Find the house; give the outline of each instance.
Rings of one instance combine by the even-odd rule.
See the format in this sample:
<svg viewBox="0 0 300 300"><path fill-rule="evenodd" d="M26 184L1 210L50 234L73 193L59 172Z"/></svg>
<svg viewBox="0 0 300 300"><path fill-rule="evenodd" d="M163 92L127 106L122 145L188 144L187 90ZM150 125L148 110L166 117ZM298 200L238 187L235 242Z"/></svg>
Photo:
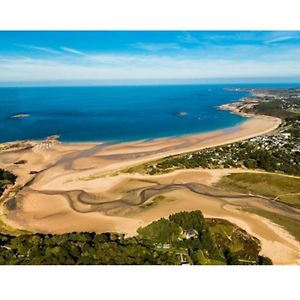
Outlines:
<svg viewBox="0 0 300 300"><path fill-rule="evenodd" d="M286 137L286 139L290 137L292 135L289 133L283 133L281 134L285 139Z"/></svg>
<svg viewBox="0 0 300 300"><path fill-rule="evenodd" d="M49 149L53 147L54 145L55 144L51 141L43 141L39 143L35 146L39 149Z"/></svg>
<svg viewBox="0 0 300 300"><path fill-rule="evenodd" d="M168 243L159 243L158 245L157 243L157 248L160 249L169 249L170 248L170 244Z"/></svg>
<svg viewBox="0 0 300 300"><path fill-rule="evenodd" d="M165 242L162 246L163 249L169 249L170 248L170 244L166 243Z"/></svg>
<svg viewBox="0 0 300 300"><path fill-rule="evenodd" d="M187 258L185 254L181 253L178 253L178 254L180 258L180 265L189 265L188 261L187 263Z"/></svg>
<svg viewBox="0 0 300 300"><path fill-rule="evenodd" d="M187 230L183 232L183 234L185 238L186 239L190 239L198 236L198 232L196 230L192 229L188 230Z"/></svg>

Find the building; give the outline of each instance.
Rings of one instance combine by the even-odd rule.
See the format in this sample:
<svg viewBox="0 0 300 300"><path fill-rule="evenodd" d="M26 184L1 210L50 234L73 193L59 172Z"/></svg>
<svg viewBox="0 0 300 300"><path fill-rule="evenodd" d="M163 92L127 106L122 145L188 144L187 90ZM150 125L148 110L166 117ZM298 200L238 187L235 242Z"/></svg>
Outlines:
<svg viewBox="0 0 300 300"><path fill-rule="evenodd" d="M281 134L285 139L286 137L286 139L290 137L292 135L289 133L283 133Z"/></svg>
<svg viewBox="0 0 300 300"><path fill-rule="evenodd" d="M183 236L184 234L185 239L190 239L198 236L198 232L196 230L192 229L184 231Z"/></svg>

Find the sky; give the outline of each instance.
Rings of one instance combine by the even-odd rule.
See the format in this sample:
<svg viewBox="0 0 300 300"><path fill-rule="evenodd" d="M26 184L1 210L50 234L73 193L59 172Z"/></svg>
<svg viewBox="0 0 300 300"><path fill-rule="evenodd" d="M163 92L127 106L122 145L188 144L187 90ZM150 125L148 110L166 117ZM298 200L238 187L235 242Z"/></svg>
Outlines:
<svg viewBox="0 0 300 300"><path fill-rule="evenodd" d="M300 82L300 31L146 31L17 31L0 31L0 85L20 85L109 84L144 83L211 82L215 83L250 82Z"/></svg>

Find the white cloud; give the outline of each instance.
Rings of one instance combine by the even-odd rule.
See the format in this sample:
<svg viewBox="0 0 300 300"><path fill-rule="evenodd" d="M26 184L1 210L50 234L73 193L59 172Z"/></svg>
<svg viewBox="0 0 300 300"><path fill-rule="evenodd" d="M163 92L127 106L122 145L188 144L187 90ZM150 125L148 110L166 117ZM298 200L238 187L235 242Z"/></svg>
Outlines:
<svg viewBox="0 0 300 300"><path fill-rule="evenodd" d="M31 49L40 51L53 54L59 54L62 52L48 47L42 47L40 46L30 45L16 44L16 46L21 47L27 49Z"/></svg>
<svg viewBox="0 0 300 300"><path fill-rule="evenodd" d="M66 52L73 54L80 55L84 55L86 54L78 50L72 48L66 47L61 47L59 48Z"/></svg>
<svg viewBox="0 0 300 300"><path fill-rule="evenodd" d="M64 47L64 46L59 47L60 50L52 49L54 48L40 46L34 45L16 44L15 45L17 46L26 49L36 50L41 51L46 53L55 54L61 54L64 52L79 55L86 55L86 54L76 49L68 47Z"/></svg>
<svg viewBox="0 0 300 300"><path fill-rule="evenodd" d="M276 38L269 40L268 40L265 42L269 44L274 43L281 42L293 39L295 39L295 37L293 36L284 36Z"/></svg>
<svg viewBox="0 0 300 300"><path fill-rule="evenodd" d="M265 41L266 44L279 43L292 40L299 40L300 38L299 32L283 32L277 33L276 31L274 35L274 33L271 34L270 38Z"/></svg>
<svg viewBox="0 0 300 300"><path fill-rule="evenodd" d="M4 82L11 81L48 81L71 80L95 80L150 79L192 79L196 78L201 79L226 77L227 78L251 77L300 76L300 61L288 60L284 61L280 60L265 61L267 60L246 60L214 59L188 58L181 56L176 57L152 55L116 55L112 54L108 55L99 55L83 57L81 62L79 57L77 62L71 62L67 63L64 59L41 59L6 57L0 57L0 81Z"/></svg>
<svg viewBox="0 0 300 300"><path fill-rule="evenodd" d="M144 54L98 53L94 54L84 53L73 48L61 47L60 55L49 55L45 59L20 56L0 56L0 81L4 82L13 81L40 81L103 80L150 79L200 79L219 78L280 77L289 76L300 77L300 51L297 47L289 48L278 47L268 52L260 52L260 48L256 46L239 46L237 47L227 47L213 48L212 55L208 49L197 49L190 52L186 51L179 52L175 55L161 55L157 52L144 52ZM255 55L250 56L249 53L253 54L255 51Z"/></svg>

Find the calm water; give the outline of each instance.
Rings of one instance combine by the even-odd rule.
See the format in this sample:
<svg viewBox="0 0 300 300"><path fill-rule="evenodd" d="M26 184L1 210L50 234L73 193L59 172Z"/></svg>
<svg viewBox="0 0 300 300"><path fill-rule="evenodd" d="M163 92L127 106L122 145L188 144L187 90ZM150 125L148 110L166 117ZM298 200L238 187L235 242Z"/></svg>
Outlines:
<svg viewBox="0 0 300 300"><path fill-rule="evenodd" d="M148 86L106 87L78 87L12 88L0 88L0 142L22 139L41 139L54 134L59 134L62 141L121 141L180 135L213 130L230 127L245 120L240 117L224 111L220 111L214 108L221 104L235 101L240 98L246 96L247 92L234 92L224 90L224 86L186 85L184 86ZM21 113L30 114L30 117L21 119L12 119L11 116ZM186 112L186 116L179 116L179 112Z"/></svg>

